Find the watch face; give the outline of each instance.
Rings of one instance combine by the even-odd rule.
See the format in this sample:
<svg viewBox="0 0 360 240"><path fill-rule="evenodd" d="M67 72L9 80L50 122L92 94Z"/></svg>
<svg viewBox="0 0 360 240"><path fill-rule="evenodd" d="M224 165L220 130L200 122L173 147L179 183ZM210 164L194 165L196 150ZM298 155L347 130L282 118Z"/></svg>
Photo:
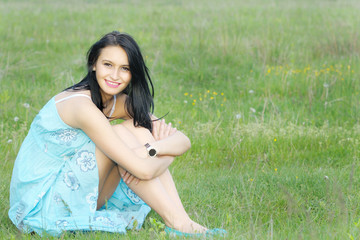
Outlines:
<svg viewBox="0 0 360 240"><path fill-rule="evenodd" d="M156 150L154 149L150 149L149 151L149 155L152 157L156 155Z"/></svg>

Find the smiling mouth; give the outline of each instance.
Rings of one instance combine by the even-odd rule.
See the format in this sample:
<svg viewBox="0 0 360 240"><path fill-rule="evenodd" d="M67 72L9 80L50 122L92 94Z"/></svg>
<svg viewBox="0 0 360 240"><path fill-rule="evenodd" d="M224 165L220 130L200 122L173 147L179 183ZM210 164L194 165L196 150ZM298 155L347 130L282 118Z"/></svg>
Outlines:
<svg viewBox="0 0 360 240"><path fill-rule="evenodd" d="M120 86L122 84L120 83L109 81L105 79L105 83L108 84L106 85L112 88L116 88Z"/></svg>

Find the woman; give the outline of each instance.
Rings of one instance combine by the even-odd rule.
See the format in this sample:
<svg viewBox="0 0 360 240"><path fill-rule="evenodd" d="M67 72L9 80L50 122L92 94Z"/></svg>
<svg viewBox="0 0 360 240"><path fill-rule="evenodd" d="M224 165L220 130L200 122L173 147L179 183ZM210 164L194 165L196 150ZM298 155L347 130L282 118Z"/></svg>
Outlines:
<svg viewBox="0 0 360 240"><path fill-rule="evenodd" d="M225 231L217 229L209 230L190 219L183 206L168 168L176 156L183 154L190 148L190 141L184 134L150 114L153 109L153 86L138 45L131 36L114 31L105 35L89 49L87 62L88 72L83 80L53 97L43 108L35 118L18 154L14 167L10 189L10 205L9 216L15 225L24 232L46 233L58 236L62 231L95 230L125 233L127 228L141 227L151 207L162 217L166 225L166 232L177 235L190 236L202 234L217 234ZM121 124L111 125L110 121L116 119L125 119Z"/></svg>

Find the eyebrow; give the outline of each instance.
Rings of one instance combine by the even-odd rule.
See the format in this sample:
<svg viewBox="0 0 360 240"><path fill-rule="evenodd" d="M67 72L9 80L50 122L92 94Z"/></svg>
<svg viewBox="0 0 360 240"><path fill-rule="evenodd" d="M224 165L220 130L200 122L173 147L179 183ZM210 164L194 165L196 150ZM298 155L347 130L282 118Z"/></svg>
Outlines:
<svg viewBox="0 0 360 240"><path fill-rule="evenodd" d="M109 62L113 64L114 64L111 60L103 59L102 62ZM128 64L122 64L119 66L126 66L130 67L130 65Z"/></svg>

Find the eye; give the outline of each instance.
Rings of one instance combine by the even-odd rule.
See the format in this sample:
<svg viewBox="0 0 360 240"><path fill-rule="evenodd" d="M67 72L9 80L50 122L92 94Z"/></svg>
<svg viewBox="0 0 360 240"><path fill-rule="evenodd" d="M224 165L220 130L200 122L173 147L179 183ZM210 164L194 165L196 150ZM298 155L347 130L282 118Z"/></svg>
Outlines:
<svg viewBox="0 0 360 240"><path fill-rule="evenodd" d="M109 63L104 63L104 66L108 67L112 67L113 66Z"/></svg>
<svg viewBox="0 0 360 240"><path fill-rule="evenodd" d="M130 71L130 68L128 67L124 67L126 66L122 67L121 68L122 71L126 71L126 72Z"/></svg>

